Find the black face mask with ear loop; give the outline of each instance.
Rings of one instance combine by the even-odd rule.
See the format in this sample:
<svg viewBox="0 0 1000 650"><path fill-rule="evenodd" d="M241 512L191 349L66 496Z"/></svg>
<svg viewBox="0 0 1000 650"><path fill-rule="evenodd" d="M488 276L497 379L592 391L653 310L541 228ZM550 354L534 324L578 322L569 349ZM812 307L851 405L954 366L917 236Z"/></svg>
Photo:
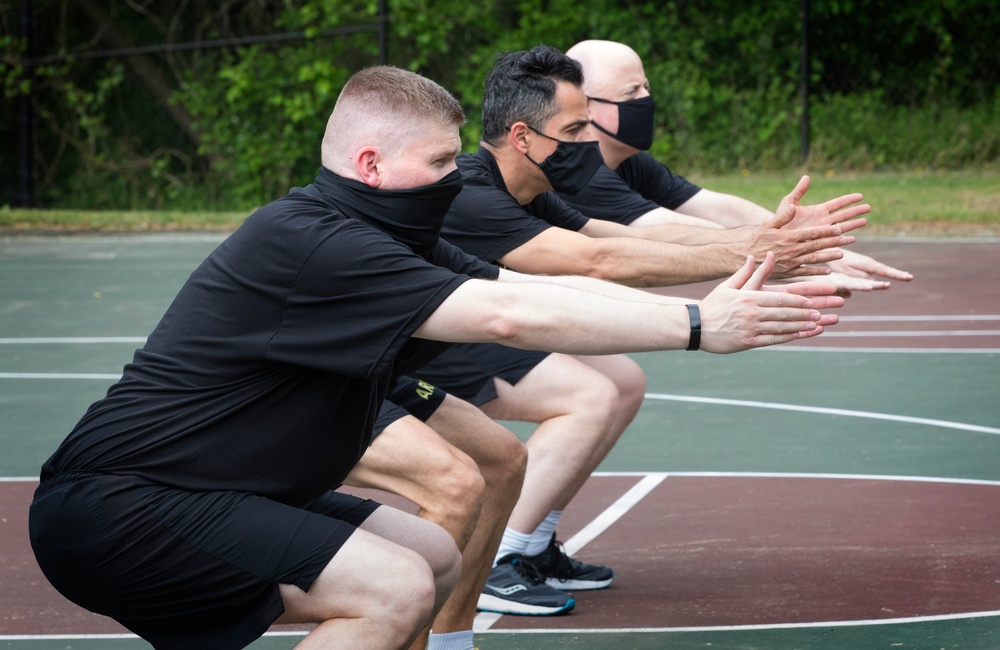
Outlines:
<svg viewBox="0 0 1000 650"><path fill-rule="evenodd" d="M615 104L618 108L618 128L617 133L612 133L595 121L590 122L600 131L638 150L648 150L652 145L654 137L654 125L655 101L651 95L641 98L618 102L592 97L587 98L600 103Z"/></svg>
<svg viewBox="0 0 1000 650"><path fill-rule="evenodd" d="M558 143L554 152L539 164L525 154L530 161L539 167L555 191L561 193L571 195L577 193L585 187L593 177L604 161L597 141L576 142L559 140L551 137L528 125L533 132Z"/></svg>
<svg viewBox="0 0 1000 650"><path fill-rule="evenodd" d="M345 215L356 218L385 232L395 240L418 252L429 250L437 244L445 217L453 201L462 189L463 181L460 171L456 169L435 183L410 189L386 190L374 188L362 182L340 176L321 166L314 184Z"/></svg>

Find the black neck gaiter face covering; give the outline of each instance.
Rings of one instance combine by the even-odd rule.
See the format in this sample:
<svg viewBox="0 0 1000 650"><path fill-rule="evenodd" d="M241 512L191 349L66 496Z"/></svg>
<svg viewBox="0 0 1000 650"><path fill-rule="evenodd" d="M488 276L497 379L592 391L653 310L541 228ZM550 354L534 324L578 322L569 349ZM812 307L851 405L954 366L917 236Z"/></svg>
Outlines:
<svg viewBox="0 0 1000 650"><path fill-rule="evenodd" d="M654 135L654 123L655 103L652 96L618 102L592 97L587 98L597 102L618 105L618 126L617 133L612 133L603 127L595 121L591 122L597 129L627 145L639 150L647 150L652 146Z"/></svg>
<svg viewBox="0 0 1000 650"><path fill-rule="evenodd" d="M462 188L462 176L457 168L435 183L410 189L390 190L376 189L362 182L340 176L321 166L314 184L345 215L358 219L383 231L399 242L418 252L429 250L437 244L443 223L451 204Z"/></svg>
<svg viewBox="0 0 1000 650"><path fill-rule="evenodd" d="M554 152L539 164L525 154L530 161L540 168L554 190L563 194L572 195L577 193L585 187L594 176L604 161L597 141L576 142L559 140L528 126L533 132L558 143Z"/></svg>

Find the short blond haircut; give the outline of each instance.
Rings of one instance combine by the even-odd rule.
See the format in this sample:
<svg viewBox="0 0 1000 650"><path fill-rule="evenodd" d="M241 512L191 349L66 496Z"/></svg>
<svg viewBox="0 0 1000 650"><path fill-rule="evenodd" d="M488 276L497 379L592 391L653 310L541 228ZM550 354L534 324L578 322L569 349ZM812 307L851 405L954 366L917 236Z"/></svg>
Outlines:
<svg viewBox="0 0 1000 650"><path fill-rule="evenodd" d="M324 166L338 173L345 156L360 146L376 146L387 151L396 151L405 146L409 135L429 123L459 126L465 122L465 114L459 102L446 90L438 84L418 74L390 66L375 66L358 71L346 82L328 122L322 146L322 161Z"/></svg>

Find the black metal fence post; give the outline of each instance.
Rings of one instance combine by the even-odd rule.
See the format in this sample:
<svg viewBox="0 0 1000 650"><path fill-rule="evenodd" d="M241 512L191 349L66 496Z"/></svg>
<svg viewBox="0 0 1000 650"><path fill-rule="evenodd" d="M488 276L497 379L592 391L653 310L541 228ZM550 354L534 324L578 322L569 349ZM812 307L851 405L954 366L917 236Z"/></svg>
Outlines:
<svg viewBox="0 0 1000 650"><path fill-rule="evenodd" d="M805 164L809 158L810 140L810 127L809 84L810 66L808 42L809 8L809 0L801 0L800 20L801 24L800 47L800 95L801 101L800 134L800 163Z"/></svg>
<svg viewBox="0 0 1000 650"><path fill-rule="evenodd" d="M32 206L33 144L33 127L34 119L30 96L22 92L18 97L18 141L19 145L18 204L22 207L27 208ZM22 80L28 84L33 82L32 40L33 30L33 17L31 0L21 0L20 6L19 35L25 45L21 60L22 66Z"/></svg>

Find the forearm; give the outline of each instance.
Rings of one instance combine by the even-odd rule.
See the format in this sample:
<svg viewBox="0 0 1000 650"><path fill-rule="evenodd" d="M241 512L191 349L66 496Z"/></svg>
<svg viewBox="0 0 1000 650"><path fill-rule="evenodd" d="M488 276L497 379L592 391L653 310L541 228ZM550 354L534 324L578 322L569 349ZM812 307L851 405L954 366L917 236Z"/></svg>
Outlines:
<svg viewBox="0 0 1000 650"><path fill-rule="evenodd" d="M685 307L652 300L624 300L549 282L494 282L471 280L462 285L424 323L414 335L422 338L458 342L488 341L524 349L535 349L572 354L605 354L686 348L690 334L690 323Z"/></svg>
<svg viewBox="0 0 1000 650"><path fill-rule="evenodd" d="M639 289L626 286L617 283L584 276L550 276L528 275L503 269L498 281L521 283L527 282L544 283L570 287L591 293L630 302L649 302L667 305L682 305L695 302L689 298L676 297L656 294Z"/></svg>
<svg viewBox="0 0 1000 650"><path fill-rule="evenodd" d="M717 279L728 276L739 268L745 260L744 254L731 245L715 244L692 246L632 238L609 238L595 240L585 275L634 287L661 287Z"/></svg>
<svg viewBox="0 0 1000 650"><path fill-rule="evenodd" d="M745 242L752 236L752 226L748 226L732 228L709 228L672 224L661 224L663 225L633 226L637 237L654 241L660 241L688 245L731 244Z"/></svg>
<svg viewBox="0 0 1000 650"><path fill-rule="evenodd" d="M759 224L769 219L772 215L771 211L748 200L736 196L703 189L686 202L676 209L679 213L709 220L728 228Z"/></svg>

